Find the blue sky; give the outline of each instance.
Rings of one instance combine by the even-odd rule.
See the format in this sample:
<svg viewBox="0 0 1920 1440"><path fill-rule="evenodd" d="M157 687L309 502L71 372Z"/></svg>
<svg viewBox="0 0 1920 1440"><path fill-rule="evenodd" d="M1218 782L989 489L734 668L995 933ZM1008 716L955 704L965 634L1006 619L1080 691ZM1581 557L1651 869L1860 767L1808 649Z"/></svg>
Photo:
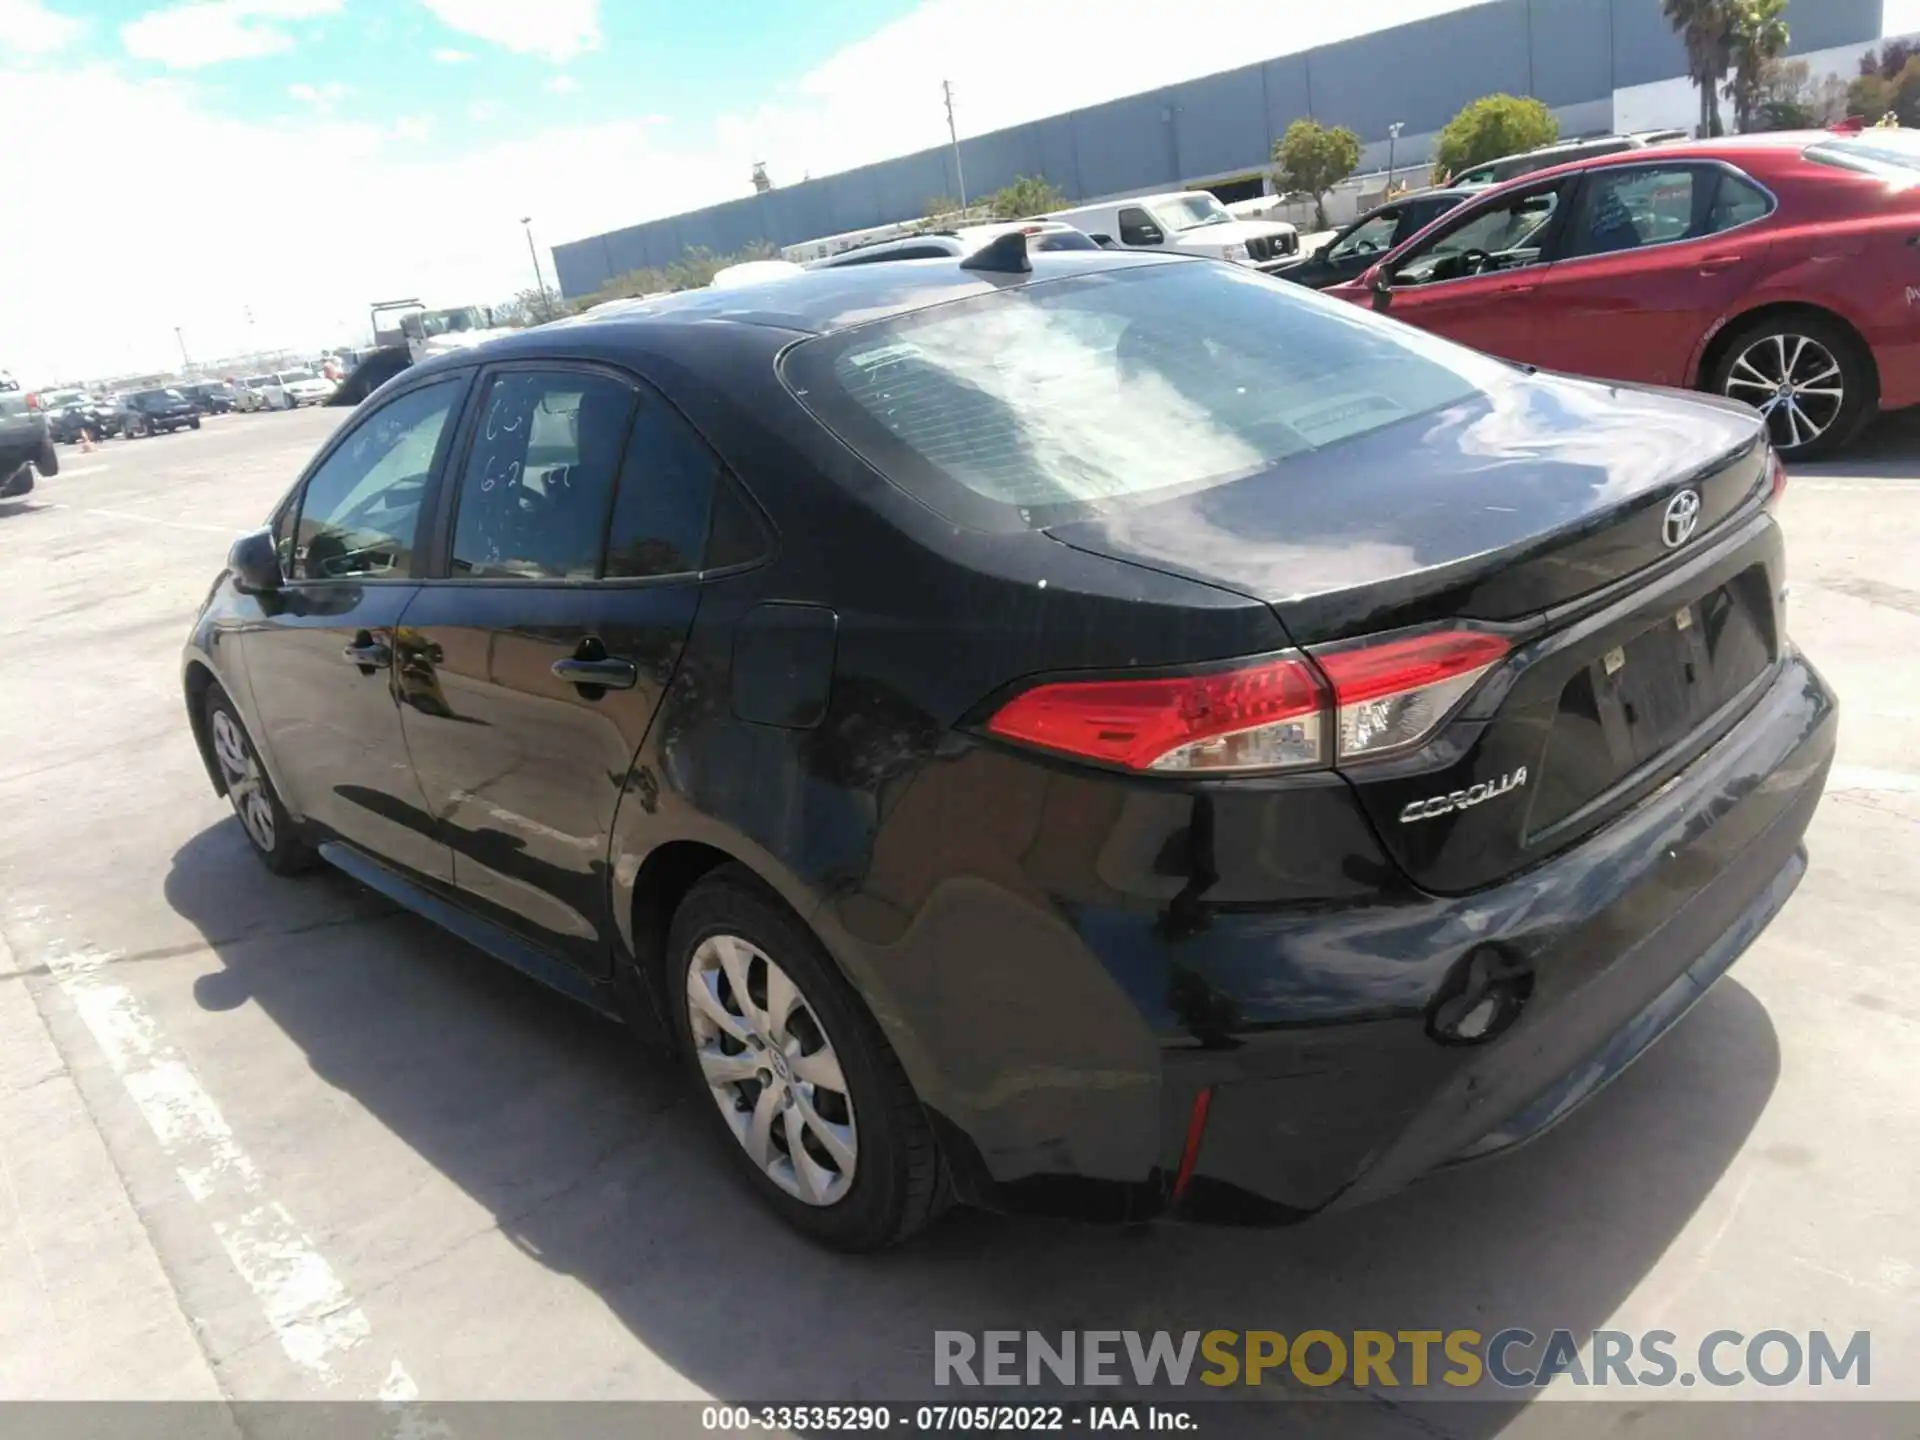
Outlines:
<svg viewBox="0 0 1920 1440"><path fill-rule="evenodd" d="M1086 0L299 0L0 0L0 190L11 202L0 258L0 365L36 382L165 365L177 358L176 325L196 356L351 342L372 299L416 294L432 305L495 302L531 283L523 215L543 246L748 193L756 159L782 184L943 142L942 79L955 84L961 134L973 134L1459 7L1464 0L1187 0L1177 5L1089 5ZM1887 0L1890 32L1920 23L1920 0Z"/></svg>

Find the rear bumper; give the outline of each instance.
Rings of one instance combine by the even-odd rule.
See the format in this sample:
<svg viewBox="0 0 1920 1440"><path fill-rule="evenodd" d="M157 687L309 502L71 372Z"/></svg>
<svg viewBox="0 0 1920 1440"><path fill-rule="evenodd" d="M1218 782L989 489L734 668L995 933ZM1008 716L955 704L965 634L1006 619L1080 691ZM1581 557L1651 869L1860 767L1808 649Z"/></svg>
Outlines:
<svg viewBox="0 0 1920 1440"><path fill-rule="evenodd" d="M1451 898L1400 888L1359 858L1353 900L1281 906L1223 903L1033 905L1034 893L987 883L983 866L943 887L965 923L923 909L900 945L850 964L935 1117L962 1197L987 1206L1133 1220L1157 1217L1272 1224L1382 1196L1437 1168L1531 1139L1599 1090L1683 1015L1783 906L1805 869L1803 840L1834 755L1838 706L1816 671L1791 653L1747 715L1663 789L1572 848L1496 886ZM1532 988L1511 1027L1483 1044L1440 1044L1430 1024L1478 949L1491 944L1526 967ZM1360 848L1334 829L1338 810L1293 808L1298 835L1243 833L1220 816L1220 869L1246 844L1293 853L1358 856ZM1039 831L1017 826L1027 881L1062 868L1061 847L1097 814L1057 781ZM1173 1193L1200 1093L1210 1097L1187 1184ZM1120 864L1128 823L1093 831L1103 865Z"/></svg>
<svg viewBox="0 0 1920 1440"><path fill-rule="evenodd" d="M1533 990L1512 1028L1482 1046L1442 1046L1428 1032L1439 988L1408 991L1401 1015L1361 1025L1254 1035L1224 1064L1196 1057L1169 1086L1189 1093L1213 1085L1209 1123L1179 1212L1192 1218L1276 1221L1378 1198L1443 1165L1504 1150L1542 1133L1613 1079L1685 1014L1781 909L1805 871L1803 837L1823 790L1837 731L1837 705L1812 667L1791 656L1776 681L1739 726L1664 791L1575 849L1504 885L1476 893L1439 913L1381 916L1344 939L1402 955L1408 974L1450 973L1468 951L1492 943L1525 960Z"/></svg>

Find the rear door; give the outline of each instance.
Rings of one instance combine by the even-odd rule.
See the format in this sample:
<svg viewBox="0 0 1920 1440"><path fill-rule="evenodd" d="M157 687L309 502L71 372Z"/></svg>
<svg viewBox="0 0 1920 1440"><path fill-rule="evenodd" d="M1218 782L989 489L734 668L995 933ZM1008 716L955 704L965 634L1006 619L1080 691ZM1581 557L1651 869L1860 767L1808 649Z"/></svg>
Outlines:
<svg viewBox="0 0 1920 1440"><path fill-rule="evenodd" d="M1669 161L1603 167L1588 172L1571 207L1559 261L1541 274L1532 300L1540 325L1539 363L1571 373L1684 387L1693 383L1688 366L1702 336L1763 273L1768 244L1766 231L1755 226L1773 210L1772 197L1748 177L1723 164Z"/></svg>
<svg viewBox="0 0 1920 1440"><path fill-rule="evenodd" d="M400 620L417 593L415 558L436 479L444 465L471 372L459 372L410 388L347 427L274 520L284 588L263 601L263 618L243 636L242 653L266 748L285 799L293 810L376 856L440 882L452 878L449 852L440 840L406 752L393 682Z"/></svg>
<svg viewBox="0 0 1920 1440"><path fill-rule="evenodd" d="M476 909L592 974L608 973L614 937L607 866L612 825L633 761L678 661L698 603L697 583L717 462L697 435L660 396L619 371L557 362L528 362L487 372L444 519L434 577L424 584L396 644L405 736L430 806L453 852L454 883Z"/></svg>
<svg viewBox="0 0 1920 1440"><path fill-rule="evenodd" d="M1386 260L1380 273L1388 288L1373 303L1391 316L1484 351L1517 361L1534 361L1541 344L1537 313L1530 302L1552 261L1571 181L1563 178L1465 206L1413 247Z"/></svg>

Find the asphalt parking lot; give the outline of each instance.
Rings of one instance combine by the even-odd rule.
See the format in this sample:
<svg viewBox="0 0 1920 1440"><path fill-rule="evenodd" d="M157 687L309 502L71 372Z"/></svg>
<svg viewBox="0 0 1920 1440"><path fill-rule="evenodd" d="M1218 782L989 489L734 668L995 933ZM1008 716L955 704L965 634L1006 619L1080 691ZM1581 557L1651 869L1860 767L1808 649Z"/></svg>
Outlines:
<svg viewBox="0 0 1920 1440"><path fill-rule="evenodd" d="M606 1025L335 874L277 881L258 864L192 747L176 682L180 641L234 534L260 521L342 410L211 419L200 431L61 454L65 472L0 510L0 574L8 579L0 669L0 1368L0 1398L680 1398L850 1400L925 1396L936 1329L1479 1328L1872 1332L1872 1394L1920 1400L1920 1248L1913 1226L1920 1125L1920 424L1888 425L1850 458L1796 472L1782 509L1791 553L1793 634L1843 697L1840 761L1810 837L1812 870L1788 909L1682 1026L1595 1103L1526 1151L1432 1180L1393 1200L1293 1230L1105 1229L959 1213L907 1249L858 1261L821 1253L781 1229L728 1174L675 1079ZM1516 1418L1454 1406L1447 1432L1544 1431L1550 1403ZM1386 1433L1434 1433L1381 1403L1357 1412Z"/></svg>

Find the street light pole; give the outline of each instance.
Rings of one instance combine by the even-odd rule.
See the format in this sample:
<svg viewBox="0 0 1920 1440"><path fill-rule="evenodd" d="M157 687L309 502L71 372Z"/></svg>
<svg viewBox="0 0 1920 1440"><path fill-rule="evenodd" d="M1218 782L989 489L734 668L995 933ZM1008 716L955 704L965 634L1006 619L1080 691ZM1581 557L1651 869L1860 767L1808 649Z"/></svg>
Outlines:
<svg viewBox="0 0 1920 1440"><path fill-rule="evenodd" d="M1403 129L1404 122L1395 122L1389 125L1389 168L1386 189L1387 195L1390 199L1394 187L1396 151L1397 141Z"/></svg>
<svg viewBox="0 0 1920 1440"><path fill-rule="evenodd" d="M176 339L181 352L183 363L183 370L191 370L191 362L183 336L183 327L175 326Z"/></svg>
<svg viewBox="0 0 1920 1440"><path fill-rule="evenodd" d="M529 251L536 277L536 285L545 319L549 320L553 319L553 309L544 280L534 239L531 232L531 217L522 217L521 222L526 234Z"/></svg>
<svg viewBox="0 0 1920 1440"><path fill-rule="evenodd" d="M967 197L960 148L958 144L953 105L953 92L951 82L942 80L943 90L949 127L950 141L954 160L960 207L963 214L967 209Z"/></svg>

